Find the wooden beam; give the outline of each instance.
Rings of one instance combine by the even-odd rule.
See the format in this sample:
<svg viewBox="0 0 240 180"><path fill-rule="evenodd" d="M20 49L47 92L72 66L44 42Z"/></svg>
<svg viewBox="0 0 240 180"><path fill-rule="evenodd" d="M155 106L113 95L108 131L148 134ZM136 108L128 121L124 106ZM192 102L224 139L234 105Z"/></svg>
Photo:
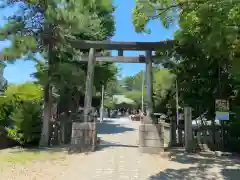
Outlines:
<svg viewBox="0 0 240 180"><path fill-rule="evenodd" d="M158 42L123 42L105 41L97 41L79 40L70 40L69 38L68 42L72 45L72 47L79 49L89 49L91 48L109 50L135 50L142 51L149 50L154 51L160 49L166 49L170 48L174 46L175 42L174 40L169 40Z"/></svg>
<svg viewBox="0 0 240 180"><path fill-rule="evenodd" d="M123 56L123 50L118 50L118 56Z"/></svg>
<svg viewBox="0 0 240 180"><path fill-rule="evenodd" d="M133 57L129 57L117 56L113 57L115 56L98 56L100 57L96 57L96 61L109 62L115 62L130 63L145 63L145 56ZM90 59L86 56L81 56L83 57L75 58L76 61L82 61L86 62Z"/></svg>

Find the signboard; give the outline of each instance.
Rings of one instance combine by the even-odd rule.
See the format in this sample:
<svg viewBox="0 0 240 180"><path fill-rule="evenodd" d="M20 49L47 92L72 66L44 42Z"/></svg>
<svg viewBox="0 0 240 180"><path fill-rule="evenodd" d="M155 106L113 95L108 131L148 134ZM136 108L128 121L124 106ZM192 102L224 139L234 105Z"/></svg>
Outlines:
<svg viewBox="0 0 240 180"><path fill-rule="evenodd" d="M215 103L216 119L221 120L229 120L229 102L228 100L218 99L215 101Z"/></svg>

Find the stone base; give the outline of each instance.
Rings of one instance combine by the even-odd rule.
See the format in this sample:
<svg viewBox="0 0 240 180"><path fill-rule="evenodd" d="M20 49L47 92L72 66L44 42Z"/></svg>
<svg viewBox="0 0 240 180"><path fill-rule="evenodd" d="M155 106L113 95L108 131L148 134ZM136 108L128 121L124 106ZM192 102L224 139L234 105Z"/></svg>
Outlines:
<svg viewBox="0 0 240 180"><path fill-rule="evenodd" d="M73 122L72 126L72 130L71 145L69 151L72 152L90 152L95 150L97 143L97 136L96 127L96 123L92 122Z"/></svg>
<svg viewBox="0 0 240 180"><path fill-rule="evenodd" d="M163 124L141 124L139 127L139 151L143 153L156 154L158 154L164 151L164 128Z"/></svg>

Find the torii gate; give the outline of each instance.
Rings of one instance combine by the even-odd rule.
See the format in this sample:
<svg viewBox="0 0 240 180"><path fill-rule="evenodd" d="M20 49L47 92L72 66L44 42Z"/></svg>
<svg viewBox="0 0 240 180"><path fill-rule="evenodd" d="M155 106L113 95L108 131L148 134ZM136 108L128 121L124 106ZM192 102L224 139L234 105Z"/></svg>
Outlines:
<svg viewBox="0 0 240 180"><path fill-rule="evenodd" d="M124 42L102 41L69 40L68 40L72 47L79 49L89 50L89 57L79 57L78 61L88 61L88 65L87 74L85 94L84 107L84 122L73 122L72 129L72 138L71 143L74 150L86 151L93 150L96 144L96 126L95 122L92 122L90 118L92 99L93 84L94 70L95 62L100 60L103 61L117 62L128 63L146 63L146 75L147 97L147 116L143 121L144 123L140 125L139 130L139 147L141 152L153 153L157 153L163 150L164 145L162 133L163 133L162 126L154 123L153 114L153 100L152 67L153 59L152 52L157 50L166 49L172 48L174 44L173 40L157 42ZM118 56L114 57L108 56L105 57L96 55L96 50L118 50ZM145 51L145 56L133 57L124 57L124 51Z"/></svg>

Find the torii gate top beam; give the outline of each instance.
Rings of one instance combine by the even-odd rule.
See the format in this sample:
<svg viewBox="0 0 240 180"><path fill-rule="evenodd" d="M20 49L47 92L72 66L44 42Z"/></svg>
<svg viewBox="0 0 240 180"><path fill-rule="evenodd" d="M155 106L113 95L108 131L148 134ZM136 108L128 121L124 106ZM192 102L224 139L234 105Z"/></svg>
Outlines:
<svg viewBox="0 0 240 180"><path fill-rule="evenodd" d="M72 46L73 47L79 49L88 49L93 48L97 50L101 49L106 50L121 50L140 51L148 51L146 50L155 51L161 49L167 49L173 47L173 46L175 43L175 41L174 40L170 40L157 42L125 42L105 41L98 41L78 40L68 40L68 41Z"/></svg>

